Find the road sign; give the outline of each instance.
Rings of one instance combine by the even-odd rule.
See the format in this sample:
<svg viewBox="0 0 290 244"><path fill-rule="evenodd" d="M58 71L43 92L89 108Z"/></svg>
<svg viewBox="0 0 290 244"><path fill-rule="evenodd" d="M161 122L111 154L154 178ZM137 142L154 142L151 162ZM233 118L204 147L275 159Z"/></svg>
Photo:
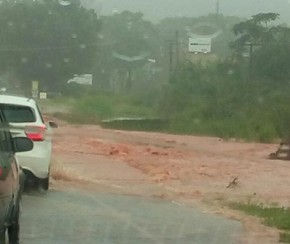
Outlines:
<svg viewBox="0 0 290 244"><path fill-rule="evenodd" d="M211 48L212 42L211 38L201 37L197 37L199 38L189 38L189 52L198 53L209 53L211 52Z"/></svg>
<svg viewBox="0 0 290 244"><path fill-rule="evenodd" d="M38 98L39 86L39 82L37 81L32 81L32 91L31 89L32 94L32 98Z"/></svg>
<svg viewBox="0 0 290 244"><path fill-rule="evenodd" d="M32 91L38 91L38 86L39 88L38 82L39 81L32 81Z"/></svg>

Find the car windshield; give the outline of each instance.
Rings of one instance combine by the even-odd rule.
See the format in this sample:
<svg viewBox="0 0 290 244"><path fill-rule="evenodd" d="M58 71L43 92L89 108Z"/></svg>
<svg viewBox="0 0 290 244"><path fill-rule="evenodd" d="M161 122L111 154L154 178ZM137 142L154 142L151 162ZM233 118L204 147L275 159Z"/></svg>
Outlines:
<svg viewBox="0 0 290 244"><path fill-rule="evenodd" d="M1 105L1 109L7 122L12 123L18 123L35 122L36 120L35 116L31 108L26 106L12 105Z"/></svg>
<svg viewBox="0 0 290 244"><path fill-rule="evenodd" d="M25 174L28 187L23 196L20 235L20 244L45 243L130 243L134 244L153 243L175 244L198 243L290 243L290 15L290 0L0 0L0 115L11 123L12 137L23 136L33 141L35 147L30 152L16 152L16 160ZM0 154L0 200L1 196L1 158ZM0 244L1 240L1 218L0 213Z"/></svg>

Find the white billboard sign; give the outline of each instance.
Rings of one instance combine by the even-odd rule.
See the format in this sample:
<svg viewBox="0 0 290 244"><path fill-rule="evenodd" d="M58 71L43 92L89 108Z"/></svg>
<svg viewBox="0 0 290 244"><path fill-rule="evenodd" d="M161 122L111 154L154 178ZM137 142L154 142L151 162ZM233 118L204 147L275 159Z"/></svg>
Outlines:
<svg viewBox="0 0 290 244"><path fill-rule="evenodd" d="M210 53L211 51L212 39L207 37L200 37L196 38L189 38L189 52L198 53Z"/></svg>

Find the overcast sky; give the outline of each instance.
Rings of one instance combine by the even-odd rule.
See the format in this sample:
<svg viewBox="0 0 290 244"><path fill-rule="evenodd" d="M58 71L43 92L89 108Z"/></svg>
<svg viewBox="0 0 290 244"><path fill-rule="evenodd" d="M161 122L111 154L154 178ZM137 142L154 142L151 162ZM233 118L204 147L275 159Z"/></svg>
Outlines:
<svg viewBox="0 0 290 244"><path fill-rule="evenodd" d="M157 21L166 17L179 16L188 16L193 17L210 14L216 11L216 4L217 0L81 0L84 6L96 9L99 12L103 15L112 14L114 10L123 11L123 10L140 11L144 13L146 18L155 21ZM219 0L220 4L220 13L227 15L231 15L245 17L249 17L257 13L264 12L275 12L281 14L282 21L290 21L290 0Z"/></svg>

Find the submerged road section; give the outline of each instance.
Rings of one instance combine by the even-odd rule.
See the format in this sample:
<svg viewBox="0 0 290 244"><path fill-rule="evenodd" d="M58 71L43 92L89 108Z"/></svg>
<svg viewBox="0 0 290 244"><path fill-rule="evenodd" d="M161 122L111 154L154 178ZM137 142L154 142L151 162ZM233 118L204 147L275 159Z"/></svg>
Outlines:
<svg viewBox="0 0 290 244"><path fill-rule="evenodd" d="M183 244L191 243L198 244L232 244L239 243L239 238L243 231L242 223L219 216L205 214L193 208L177 205L171 202L156 198L152 198L129 196L115 194L82 192L77 190L63 191L52 190L44 194L39 193L24 195L22 204L23 210L21 218L21 244L68 244L76 243L89 244L98 243L111 244L115 243L134 244L174 244L178 243Z"/></svg>

